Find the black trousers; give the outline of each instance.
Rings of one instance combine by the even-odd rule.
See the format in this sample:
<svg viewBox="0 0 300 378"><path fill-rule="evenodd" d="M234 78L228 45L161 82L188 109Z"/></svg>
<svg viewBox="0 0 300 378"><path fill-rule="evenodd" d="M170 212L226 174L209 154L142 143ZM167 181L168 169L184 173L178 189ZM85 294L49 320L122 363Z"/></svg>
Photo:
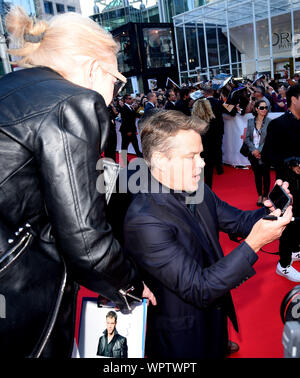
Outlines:
<svg viewBox="0 0 300 378"><path fill-rule="evenodd" d="M270 187L270 167L269 165L264 163L260 164L258 159L251 155L249 158L254 175L255 179L255 182L257 193L260 196L267 197L269 193Z"/></svg>
<svg viewBox="0 0 300 378"><path fill-rule="evenodd" d="M289 224L285 229L280 239L279 244L280 266L285 267L291 264L291 258L292 252L296 252L300 251L300 231L299 233L300 226L299 221L294 221ZM291 169L287 169L281 176L285 177L277 177L289 182L289 189L293 197L293 217L300 217L300 175L295 174Z"/></svg>
<svg viewBox="0 0 300 378"><path fill-rule="evenodd" d="M143 156L139 149L139 147L137 137L135 133L134 132L129 136L128 137L127 133L122 133L121 154L122 159L125 164L126 157L126 153L129 145L131 143L134 149L137 156L137 157L141 157Z"/></svg>

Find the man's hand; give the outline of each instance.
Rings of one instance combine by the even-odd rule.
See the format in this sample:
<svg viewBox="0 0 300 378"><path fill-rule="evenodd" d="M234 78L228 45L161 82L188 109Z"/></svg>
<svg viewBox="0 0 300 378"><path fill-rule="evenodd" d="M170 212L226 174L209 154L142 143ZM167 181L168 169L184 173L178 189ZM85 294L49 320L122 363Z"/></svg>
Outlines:
<svg viewBox="0 0 300 378"><path fill-rule="evenodd" d="M150 301L152 305L156 306L157 304L157 303L156 299L154 295L150 290L145 284L146 283L142 283L144 284L144 289L142 295L143 298L147 298L147 304L149 304L149 300Z"/></svg>
<svg viewBox="0 0 300 378"><path fill-rule="evenodd" d="M275 240L279 239L286 226L290 223L292 216L292 206L289 206L286 210L283 216L281 218L281 210L279 209L274 210L270 215L273 215L280 218L275 221L266 220L262 219L255 223L250 233L245 241L256 253L265 245Z"/></svg>

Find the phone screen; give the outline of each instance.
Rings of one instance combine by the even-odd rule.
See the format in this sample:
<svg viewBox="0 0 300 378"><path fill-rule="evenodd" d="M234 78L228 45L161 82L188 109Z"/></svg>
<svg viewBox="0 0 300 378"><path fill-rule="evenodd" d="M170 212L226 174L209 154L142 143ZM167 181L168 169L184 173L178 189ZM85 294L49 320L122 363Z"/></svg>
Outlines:
<svg viewBox="0 0 300 378"><path fill-rule="evenodd" d="M275 185L269 195L269 198L272 202L276 209L277 207L283 211L284 211L289 204L290 204L291 200L290 198L279 185Z"/></svg>

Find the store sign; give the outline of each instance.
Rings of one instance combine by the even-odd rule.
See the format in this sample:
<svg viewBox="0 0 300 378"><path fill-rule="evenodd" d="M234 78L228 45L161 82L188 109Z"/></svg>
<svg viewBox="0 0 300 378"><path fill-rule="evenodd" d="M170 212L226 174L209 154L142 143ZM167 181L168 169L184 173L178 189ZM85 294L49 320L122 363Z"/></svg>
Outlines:
<svg viewBox="0 0 300 378"><path fill-rule="evenodd" d="M280 32L272 32L272 43L273 53L277 53L288 52L292 57L292 55L297 57L300 56L300 34L296 34L292 35L292 33L288 31L284 31ZM260 52L259 50L260 55L269 55L269 44L268 40L265 35L261 33L259 36L260 44L259 42Z"/></svg>
<svg viewBox="0 0 300 378"><path fill-rule="evenodd" d="M275 48L279 50L291 50L293 46L293 39L291 33L287 32L279 32L281 33L274 32L272 35L272 44L273 48Z"/></svg>

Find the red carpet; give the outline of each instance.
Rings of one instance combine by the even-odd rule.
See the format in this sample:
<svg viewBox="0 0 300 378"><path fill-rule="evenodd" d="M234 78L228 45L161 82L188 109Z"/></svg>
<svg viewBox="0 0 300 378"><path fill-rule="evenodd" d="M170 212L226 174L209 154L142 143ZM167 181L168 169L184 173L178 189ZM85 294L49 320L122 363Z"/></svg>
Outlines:
<svg viewBox="0 0 300 378"><path fill-rule="evenodd" d="M229 328L230 338L239 344L240 348L239 352L233 355L234 358L279 358L283 357L282 337L283 325L280 318L280 308L281 302L285 295L290 290L297 284L289 281L275 274L276 265L278 260L278 256L259 252L259 259L254 266L257 274L239 287L231 291L236 309L240 330L239 335L234 331L230 323ZM215 175L213 183L213 189L220 198L235 206L245 210L256 209L256 205L257 197L255 187L253 174L251 170L236 169L225 165L223 175L219 176ZM84 288L81 288L78 298L78 309L76 321L76 330L75 335L77 340L78 334L80 309L82 296L96 296L98 295ZM238 245L229 239L227 235L221 233L220 238L224 253L228 253ZM278 251L278 242L275 242L267 246L263 249L272 253ZM300 262L294 263L296 269L300 270ZM273 186L274 180L274 172L272 172L272 177L271 186Z"/></svg>
<svg viewBox="0 0 300 378"><path fill-rule="evenodd" d="M288 291L298 284L289 281L275 274L276 265L278 261L278 256L259 252L259 259L254 266L256 273L257 274L236 289L232 290L232 294L236 309L240 332L237 334L230 325L230 338L239 344L240 348L239 352L233 355L234 358L279 358L283 357L283 349L281 340L282 336L283 326L280 316L280 307L282 300ZM243 170L225 166L225 173L220 176L214 176L213 189L218 196L229 203L242 209L255 209L257 198L253 174L251 170ZM222 233L220 239L225 254L228 253L237 245L229 239L227 235ZM270 252L278 252L278 241L264 247L263 249ZM299 262L293 264L296 269L300 270L300 265ZM274 171L272 175L271 188L275 179Z"/></svg>

